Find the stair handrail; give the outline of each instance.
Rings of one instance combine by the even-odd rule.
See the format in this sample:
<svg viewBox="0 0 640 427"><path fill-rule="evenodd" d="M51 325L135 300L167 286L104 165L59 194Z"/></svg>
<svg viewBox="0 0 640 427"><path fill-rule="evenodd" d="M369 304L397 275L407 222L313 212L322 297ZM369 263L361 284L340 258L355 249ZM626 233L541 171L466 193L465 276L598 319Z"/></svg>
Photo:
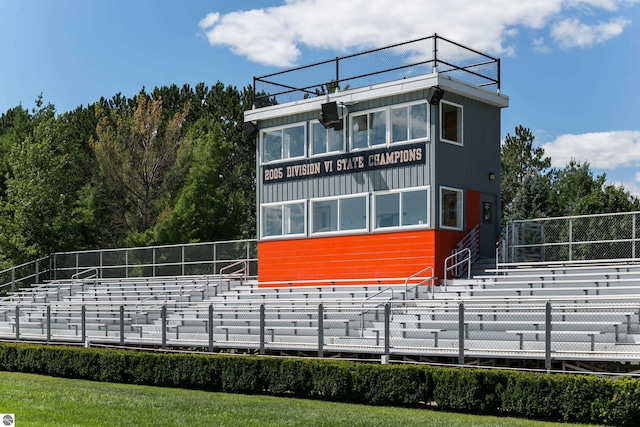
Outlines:
<svg viewBox="0 0 640 427"><path fill-rule="evenodd" d="M385 303L380 303L371 308L376 308L384 304L389 303L391 307L391 302L394 298L394 293L392 287L387 287L366 298L362 301L361 308L361 336L364 336L364 315L365 313L364 306L367 301L389 290L391 291L391 298L384 302ZM367 310L367 312L369 311L371 310Z"/></svg>
<svg viewBox="0 0 640 427"><path fill-rule="evenodd" d="M468 248L464 248L455 252L444 260L444 279L445 291L447 285L448 277L448 273L456 268L461 265L467 264L467 279L469 279L471 270L472 255L472 251ZM452 260L457 260L450 266L447 264ZM466 254L466 257L459 259L462 254Z"/></svg>
<svg viewBox="0 0 640 427"><path fill-rule="evenodd" d="M243 278L247 278L248 268L248 261L246 260L240 260L227 266L221 268L219 272L220 277L225 275L230 276L241 274ZM237 265L242 265L242 268L239 269L230 273L223 273L224 271L229 270L234 267L239 266Z"/></svg>
<svg viewBox="0 0 640 427"><path fill-rule="evenodd" d="M501 236L496 243L495 253L495 257L496 261L495 266L496 270L500 269L503 264L507 262L507 257L505 253L507 246L507 242L506 238Z"/></svg>
<svg viewBox="0 0 640 427"><path fill-rule="evenodd" d="M456 247L457 251L468 247L471 250L474 260L478 258L480 242L480 224L476 224L460 241Z"/></svg>
<svg viewBox="0 0 640 427"><path fill-rule="evenodd" d="M410 280L424 273L429 270L431 270L431 276L420 282L415 286L413 287L416 287L426 282L427 281L431 281L434 279L435 273L434 275L434 270L432 266L429 266L411 275L405 279L405 295L407 294L409 290L408 288L408 284ZM432 287L433 289L433 285L432 283Z"/></svg>

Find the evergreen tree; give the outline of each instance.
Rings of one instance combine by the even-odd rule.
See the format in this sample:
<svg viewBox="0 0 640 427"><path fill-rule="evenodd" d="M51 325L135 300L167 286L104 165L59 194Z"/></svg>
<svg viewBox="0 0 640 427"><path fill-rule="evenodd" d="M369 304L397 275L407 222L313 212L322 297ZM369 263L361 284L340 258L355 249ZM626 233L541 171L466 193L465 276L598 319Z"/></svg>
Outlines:
<svg viewBox="0 0 640 427"><path fill-rule="evenodd" d="M501 187L502 215L503 221L514 219L522 219L515 216L512 210L512 204L526 177L532 174L537 174L547 178L545 171L551 166L551 159L544 156L544 150L540 147L532 147L535 137L528 128L518 125L515 130L515 136L507 134L504 143L501 148Z"/></svg>

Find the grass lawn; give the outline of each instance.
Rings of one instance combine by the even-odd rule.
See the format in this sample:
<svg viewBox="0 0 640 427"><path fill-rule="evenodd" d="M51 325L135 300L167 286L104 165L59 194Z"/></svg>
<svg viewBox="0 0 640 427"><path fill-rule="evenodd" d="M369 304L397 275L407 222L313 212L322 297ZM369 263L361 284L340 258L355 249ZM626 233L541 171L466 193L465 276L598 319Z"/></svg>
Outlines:
<svg viewBox="0 0 640 427"><path fill-rule="evenodd" d="M577 426L577 424L560 424L537 422L518 419L451 414L430 410L368 406L265 396L251 396L154 387L91 382L17 373L0 372L0 413L13 413L16 417L16 426L215 426L327 426L408 427L413 426L472 427Z"/></svg>

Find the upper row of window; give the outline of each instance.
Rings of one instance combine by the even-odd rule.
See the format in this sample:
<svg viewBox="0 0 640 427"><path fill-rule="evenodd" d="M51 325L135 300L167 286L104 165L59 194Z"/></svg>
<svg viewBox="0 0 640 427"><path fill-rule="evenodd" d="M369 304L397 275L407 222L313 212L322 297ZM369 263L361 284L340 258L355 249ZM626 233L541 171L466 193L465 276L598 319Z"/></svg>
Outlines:
<svg viewBox="0 0 640 427"><path fill-rule="evenodd" d="M427 140L429 136L429 104L425 101L417 102L350 114L347 126L340 130L326 129L317 119L308 123L311 131L307 132L307 122L265 129L261 133L262 163L293 159L326 154L343 152L347 150L347 135L351 150L356 150L388 146L394 144ZM440 141L461 145L463 140L462 123L462 106L441 100L440 107Z"/></svg>

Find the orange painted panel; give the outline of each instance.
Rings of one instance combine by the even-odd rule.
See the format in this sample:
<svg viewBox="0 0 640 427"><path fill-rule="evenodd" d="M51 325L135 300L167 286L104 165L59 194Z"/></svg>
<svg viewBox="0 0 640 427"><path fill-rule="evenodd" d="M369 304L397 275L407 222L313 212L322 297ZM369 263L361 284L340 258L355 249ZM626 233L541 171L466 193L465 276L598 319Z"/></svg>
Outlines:
<svg viewBox="0 0 640 427"><path fill-rule="evenodd" d="M406 277L434 263L435 230L421 230L392 233L375 233L363 235L338 236L290 240L262 241L258 243L258 277L260 282L278 282L285 283L294 281L344 279L392 278Z"/></svg>
<svg viewBox="0 0 640 427"><path fill-rule="evenodd" d="M466 227L467 231L469 231L478 224L480 223L480 193L476 191L468 190L466 192Z"/></svg>

